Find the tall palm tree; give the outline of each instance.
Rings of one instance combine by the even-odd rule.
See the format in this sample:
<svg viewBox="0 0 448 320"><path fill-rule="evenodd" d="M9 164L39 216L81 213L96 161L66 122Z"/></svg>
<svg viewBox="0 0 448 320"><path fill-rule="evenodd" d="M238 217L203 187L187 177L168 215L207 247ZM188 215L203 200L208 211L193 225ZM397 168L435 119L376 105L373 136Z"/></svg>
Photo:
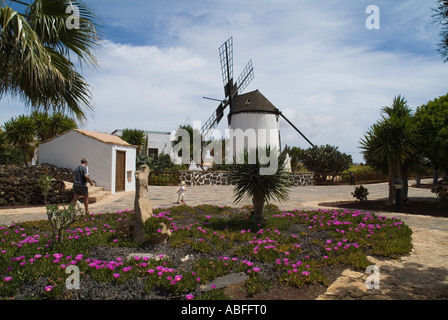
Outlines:
<svg viewBox="0 0 448 320"><path fill-rule="evenodd" d="M402 177L403 182L407 187L407 179L406 162L415 151L415 146L417 134L410 115L410 110L405 99L400 96L394 98L392 107L386 107L381 110L387 115L382 115L380 120L371 126L369 130L361 140L361 146L364 155L368 163L376 169L382 171L388 175L389 181L389 203L393 203L395 196L395 181L398 176Z"/></svg>
<svg viewBox="0 0 448 320"><path fill-rule="evenodd" d="M12 119L4 123L4 126L6 137L10 144L18 148L22 151L24 159L25 165L28 168L28 151L35 138L35 126L33 121L30 116L21 115L16 118L12 118Z"/></svg>
<svg viewBox="0 0 448 320"><path fill-rule="evenodd" d="M286 169L286 151L282 152L277 158L277 169L273 174L265 175L261 174L260 169L264 167L260 162L260 154L266 154L264 149L260 149L251 151L256 153L256 159L255 163L249 163L249 152L246 150L238 156L241 157L232 167L230 175L231 180L234 185L235 204L245 199L252 200L255 220L255 224L262 224L263 220L264 203L272 200L283 201L289 198L288 194L291 184L289 178L289 173ZM267 152L277 152L268 148Z"/></svg>
<svg viewBox="0 0 448 320"><path fill-rule="evenodd" d="M403 153L398 165L400 178L403 184L402 193L402 198L406 199L408 195L408 168L411 162L414 158L413 156L416 150L417 138L417 134L415 124L412 118L412 111L405 98L400 95L394 98L392 106L382 108L382 111L386 113L390 117L397 117L402 124L403 131L401 137L403 140L402 142L407 144L406 148L403 149Z"/></svg>
<svg viewBox="0 0 448 320"><path fill-rule="evenodd" d="M37 110L67 112L81 121L86 120L86 112L93 110L90 100L91 96L89 86L77 69L74 61L70 59L72 54L78 58L76 62L81 66L87 64L94 67L99 66L92 51L99 41L97 17L90 11L83 1L73 0L35 0L29 3L15 0L1 1L0 13L0 98L6 94L17 96L29 106ZM72 28L67 28L67 22L73 14L66 12L69 7L79 9L79 24ZM12 2L22 10L15 10L4 3Z"/></svg>

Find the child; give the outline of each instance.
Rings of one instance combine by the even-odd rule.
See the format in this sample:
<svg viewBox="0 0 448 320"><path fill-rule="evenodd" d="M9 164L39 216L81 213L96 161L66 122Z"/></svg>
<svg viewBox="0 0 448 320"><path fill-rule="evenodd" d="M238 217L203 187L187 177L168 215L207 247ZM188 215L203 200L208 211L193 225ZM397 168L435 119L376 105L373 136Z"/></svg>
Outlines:
<svg viewBox="0 0 448 320"><path fill-rule="evenodd" d="M186 186L185 181L182 181L181 184L181 186L177 192L178 194L178 200L177 202L179 205L181 200L185 205L185 201L184 201L186 189L185 184Z"/></svg>

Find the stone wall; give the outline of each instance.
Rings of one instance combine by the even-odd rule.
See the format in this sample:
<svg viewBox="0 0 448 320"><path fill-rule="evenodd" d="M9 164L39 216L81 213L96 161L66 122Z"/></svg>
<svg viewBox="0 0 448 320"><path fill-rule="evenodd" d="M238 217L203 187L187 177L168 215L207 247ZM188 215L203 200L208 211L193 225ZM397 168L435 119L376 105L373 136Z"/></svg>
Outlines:
<svg viewBox="0 0 448 320"><path fill-rule="evenodd" d="M229 173L226 171L212 171L208 172L194 171L180 171L179 177L180 181L185 181L187 185L191 186L204 185L230 185L232 184L228 176ZM292 185L297 186L303 186L314 185L314 173L308 173L298 172L296 173L291 173L291 179Z"/></svg>
<svg viewBox="0 0 448 320"><path fill-rule="evenodd" d="M28 168L16 165L0 165L0 207L13 206L40 205L44 205L44 198L40 189L37 184L37 180L44 174L51 176L55 179L52 184L52 189L48 192L47 201L48 204L68 204L72 198L72 190L65 190L65 185L63 181L73 182L74 174L71 169L67 169L59 168L53 165L45 164L33 166Z"/></svg>
<svg viewBox="0 0 448 320"><path fill-rule="evenodd" d="M185 181L187 185L191 186L204 185L231 185L230 180L228 176L228 172L224 171L211 171L207 172L195 171L179 171L179 177L180 181Z"/></svg>
<svg viewBox="0 0 448 320"><path fill-rule="evenodd" d="M291 173L291 181L294 186L305 186L314 185L314 173L310 172L295 172Z"/></svg>

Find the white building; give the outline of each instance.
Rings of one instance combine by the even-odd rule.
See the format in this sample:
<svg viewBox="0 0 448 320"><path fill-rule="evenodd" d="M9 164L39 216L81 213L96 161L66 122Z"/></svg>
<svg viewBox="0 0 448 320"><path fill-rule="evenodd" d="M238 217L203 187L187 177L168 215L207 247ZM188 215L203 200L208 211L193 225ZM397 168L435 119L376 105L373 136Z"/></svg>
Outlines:
<svg viewBox="0 0 448 320"><path fill-rule="evenodd" d="M123 140L119 137L108 134L75 129L43 142L39 146L39 163L49 163L64 168L76 169L83 157L87 158L89 171L91 178L95 181L97 186L102 187L107 191L114 193L122 191L135 191L136 153L136 146L131 145Z"/></svg>
<svg viewBox="0 0 448 320"><path fill-rule="evenodd" d="M141 151L142 155L149 155L147 156L153 155L170 154L172 149L171 146L171 132L153 131L144 131L145 137L145 143ZM124 129L118 129L114 131L113 130L112 135L121 136Z"/></svg>

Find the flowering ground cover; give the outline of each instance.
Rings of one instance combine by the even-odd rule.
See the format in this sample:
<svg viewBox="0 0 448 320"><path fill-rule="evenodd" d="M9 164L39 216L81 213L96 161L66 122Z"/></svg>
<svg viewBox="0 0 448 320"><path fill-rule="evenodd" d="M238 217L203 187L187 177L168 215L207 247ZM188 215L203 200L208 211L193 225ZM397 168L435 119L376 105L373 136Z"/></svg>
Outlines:
<svg viewBox="0 0 448 320"><path fill-rule="evenodd" d="M67 230L63 242L57 242L47 220L28 222L0 227L0 299L79 299L83 300L108 299L234 299L223 290L217 288L206 292L200 291L200 286L206 284L213 286L213 280L230 273L243 272L249 276L242 287L244 297L250 298L260 294L268 294L274 288L310 288L315 285L325 287L331 284L330 271L347 267L361 271L371 264L367 259L367 255L395 258L409 253L412 248L411 229L397 218L388 218L357 210L323 210L307 211L295 210L281 211L275 206L267 205L265 209L265 222L257 226L249 217L250 207L235 208L204 205L193 207L182 205L165 209L159 208L154 210L154 217L145 223L147 235L155 235L161 231L161 221L173 232L167 242L161 244L141 245L117 236L114 228L120 220L131 218L135 214L129 210L112 213L100 213L82 217ZM80 287L69 289L66 282L71 274L72 266L76 266L79 271ZM150 252L154 257L137 255Z"/></svg>

